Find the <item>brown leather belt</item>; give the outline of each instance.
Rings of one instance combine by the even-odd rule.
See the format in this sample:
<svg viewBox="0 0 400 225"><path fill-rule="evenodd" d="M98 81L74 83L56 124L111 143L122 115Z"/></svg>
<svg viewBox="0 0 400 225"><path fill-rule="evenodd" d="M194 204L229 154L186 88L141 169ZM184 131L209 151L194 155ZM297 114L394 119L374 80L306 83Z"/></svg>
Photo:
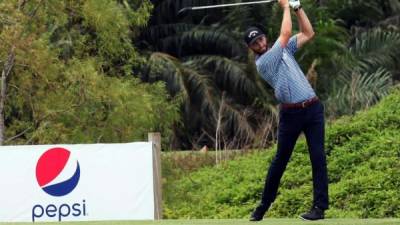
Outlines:
<svg viewBox="0 0 400 225"><path fill-rule="evenodd" d="M312 98L302 102L296 103L283 103L280 105L282 109L292 109L305 108L319 101L318 97L314 97Z"/></svg>

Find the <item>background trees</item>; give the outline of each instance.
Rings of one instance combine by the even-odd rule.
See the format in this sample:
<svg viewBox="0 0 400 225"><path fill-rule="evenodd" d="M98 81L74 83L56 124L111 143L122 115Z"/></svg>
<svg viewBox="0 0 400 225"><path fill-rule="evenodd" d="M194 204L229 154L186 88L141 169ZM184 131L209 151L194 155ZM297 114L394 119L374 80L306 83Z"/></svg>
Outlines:
<svg viewBox="0 0 400 225"><path fill-rule="evenodd" d="M254 57L247 49L242 40L242 34L248 26L256 23L264 27L271 42L278 36L282 13L276 4L249 6L197 11L182 17L177 16L178 10L186 6L225 3L221 0L151 0L119 0L55 1L21 0L17 1L0 1L0 67L3 83L0 94L0 141L6 144L66 142L118 142L144 138L145 133L155 130L162 131L166 148L179 149L195 149L205 146L221 149L263 147L273 140L276 123L277 104L269 87L257 74L254 64ZM302 3L317 32L316 39L297 53L297 59L326 106L328 117L333 118L368 107L379 101L400 78L398 57L400 49L399 18L400 2L392 0L372 1L350 1L344 0L322 1L303 0Z"/></svg>
<svg viewBox="0 0 400 225"><path fill-rule="evenodd" d="M154 9L149 24L143 31L138 45L148 56L148 64L142 75L142 80L149 82L160 80L165 81L169 92L174 96L181 94L182 103L181 108L182 124L175 129L175 146L179 148L197 148L203 145L228 147L241 148L248 146L261 146L259 141L274 137L270 132L277 122L273 113L277 111L270 88L260 79L255 70L252 55L247 51L242 39L242 34L247 27L255 23L262 24L267 32L270 40L274 40L278 35L281 19L281 12L278 6L274 4L194 11L182 17L177 17L178 10L186 6L226 3L226 1L181 1L159 0L153 1ZM331 119L344 114L349 114L374 104L388 92L398 74L399 36L398 23L399 5L398 1L339 1L319 2L304 0L303 5L317 32L315 40L297 53L297 58L312 84L327 106L327 114ZM218 134L222 134L223 140L214 139Z"/></svg>
<svg viewBox="0 0 400 225"><path fill-rule="evenodd" d="M337 77L334 81L331 87L327 101L329 108L336 116L344 114L353 113L357 110L366 108L374 104L385 95L393 84L398 82L399 76L399 59L398 61L400 39L399 32L399 13L400 5L399 1L330 1L327 5L327 9L334 18L340 19L341 25L347 29L350 37L347 43L348 51L339 60L343 66L338 70Z"/></svg>
<svg viewBox="0 0 400 225"><path fill-rule="evenodd" d="M177 106L170 101L162 83L144 84L133 76L133 68L144 61L130 40L137 35L137 29L146 24L152 5L146 1L54 1L32 1L0 1L0 52L1 68L8 73L3 82L2 91L6 91L1 100L5 102L3 114L4 122L4 144L88 143L105 142L125 142L144 139L147 132L154 130L169 134L172 122L177 121ZM13 58L11 68L8 59L11 54Z"/></svg>
<svg viewBox="0 0 400 225"><path fill-rule="evenodd" d="M180 18L175 15L179 9L190 4L200 4L219 3L215 1L153 1L154 5L153 13L148 26L142 33L139 45L148 54L149 62L142 76L142 80L152 82L159 80L165 81L169 92L174 96L178 96L182 100L181 109L182 123L175 128L175 138L174 147L188 149L201 147L205 145L218 148L240 148L252 145L265 146L265 139L270 139L271 134L271 125L275 119L271 94L263 80L258 76L246 47L241 41L241 28L245 30L245 24L237 18L240 12L250 14L250 7L245 10L238 8L234 11L217 10L194 12ZM248 16L247 21L256 20Z"/></svg>

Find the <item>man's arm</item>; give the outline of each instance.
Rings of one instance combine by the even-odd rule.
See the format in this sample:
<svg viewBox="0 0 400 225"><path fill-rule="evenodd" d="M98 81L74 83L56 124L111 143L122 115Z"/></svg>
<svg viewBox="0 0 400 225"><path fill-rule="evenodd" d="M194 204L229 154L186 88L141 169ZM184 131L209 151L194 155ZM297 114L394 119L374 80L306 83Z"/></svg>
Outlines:
<svg viewBox="0 0 400 225"><path fill-rule="evenodd" d="M298 48L302 47L305 43L309 41L313 38L315 34L312 26L306 14L302 8L301 8L297 10L296 15L298 20L300 31L301 32L297 34L297 46Z"/></svg>
<svg viewBox="0 0 400 225"><path fill-rule="evenodd" d="M280 35L278 39L280 43L282 48L285 48L291 36L292 32L292 23L289 5L288 0L279 0L279 4L280 4L284 12L283 13L283 17L281 27Z"/></svg>

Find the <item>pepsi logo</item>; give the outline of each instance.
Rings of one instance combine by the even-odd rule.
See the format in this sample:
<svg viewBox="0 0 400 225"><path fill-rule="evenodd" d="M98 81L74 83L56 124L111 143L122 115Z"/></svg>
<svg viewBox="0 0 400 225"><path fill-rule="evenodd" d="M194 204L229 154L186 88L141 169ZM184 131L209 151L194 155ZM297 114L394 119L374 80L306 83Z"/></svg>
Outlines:
<svg viewBox="0 0 400 225"><path fill-rule="evenodd" d="M77 185L79 181L80 176L80 172L79 161L71 159L71 152L64 148L56 147L58 148L52 148L43 153L39 159L36 166L36 178L39 185L46 193L52 196L63 196L68 194L74 190Z"/></svg>

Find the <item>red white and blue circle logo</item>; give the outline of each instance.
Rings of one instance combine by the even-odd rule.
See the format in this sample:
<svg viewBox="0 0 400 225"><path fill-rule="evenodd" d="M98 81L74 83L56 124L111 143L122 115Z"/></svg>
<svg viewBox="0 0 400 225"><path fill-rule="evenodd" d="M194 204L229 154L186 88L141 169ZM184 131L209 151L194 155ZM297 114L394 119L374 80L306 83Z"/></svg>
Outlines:
<svg viewBox="0 0 400 225"><path fill-rule="evenodd" d="M56 148L52 148L43 153L39 159L37 163L36 170L36 178L39 185L47 194L54 196L63 196L68 194L75 189L78 183L80 176L80 171L79 162L76 160L72 160L70 156L71 154L69 150L62 148L58 147Z"/></svg>

